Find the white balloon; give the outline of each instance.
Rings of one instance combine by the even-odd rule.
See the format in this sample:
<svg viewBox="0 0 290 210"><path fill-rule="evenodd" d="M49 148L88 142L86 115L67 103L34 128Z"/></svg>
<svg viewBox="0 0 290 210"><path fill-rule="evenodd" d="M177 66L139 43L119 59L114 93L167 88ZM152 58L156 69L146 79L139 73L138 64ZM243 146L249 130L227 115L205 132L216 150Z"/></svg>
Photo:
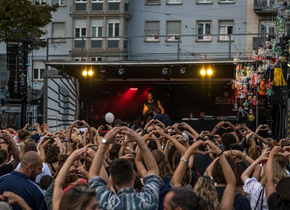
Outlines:
<svg viewBox="0 0 290 210"><path fill-rule="evenodd" d="M105 116L105 121L106 119L107 123L111 124L114 120L114 115L110 112L108 112Z"/></svg>

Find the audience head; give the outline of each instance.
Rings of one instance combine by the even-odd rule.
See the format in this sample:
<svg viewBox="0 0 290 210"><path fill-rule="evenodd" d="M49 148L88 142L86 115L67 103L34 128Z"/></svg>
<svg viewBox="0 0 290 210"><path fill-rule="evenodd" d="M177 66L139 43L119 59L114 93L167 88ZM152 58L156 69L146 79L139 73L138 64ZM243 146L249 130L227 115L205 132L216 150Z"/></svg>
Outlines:
<svg viewBox="0 0 290 210"><path fill-rule="evenodd" d="M280 180L285 177L287 177L287 175L286 170L281 168L281 167L277 161L274 161L274 177L273 181L276 186ZM263 166L262 171L261 179L260 183L264 186L265 186L266 180L265 170L267 166L267 163Z"/></svg>
<svg viewBox="0 0 290 210"><path fill-rule="evenodd" d="M8 161L9 156L7 151L3 149L0 149L0 165L3 165L7 163Z"/></svg>
<svg viewBox="0 0 290 210"><path fill-rule="evenodd" d="M47 190L47 189L50 185L53 179L50 175L44 175L43 177L42 175L39 185L43 190Z"/></svg>
<svg viewBox="0 0 290 210"><path fill-rule="evenodd" d="M222 142L225 148L225 150L229 150L230 149L229 146L231 144L236 144L237 142L236 137L232 134L228 133L224 133L221 137Z"/></svg>
<svg viewBox="0 0 290 210"><path fill-rule="evenodd" d="M214 210L218 209L219 202L218 198L218 194L214 185L214 184L213 180L209 177L202 177L204 176L200 177L194 187L194 191L196 194L198 196L208 201L208 210Z"/></svg>
<svg viewBox="0 0 290 210"><path fill-rule="evenodd" d="M111 149L109 151L109 159L112 161L118 158L119 153L121 146L117 144L113 145Z"/></svg>
<svg viewBox="0 0 290 210"><path fill-rule="evenodd" d="M163 206L164 204L164 210L174 210L178 208L180 209L178 210L192 210L190 209L199 210L203 209L207 206L207 202L203 199L197 196L190 187L175 187L177 188L172 188L166 195L164 199Z"/></svg>
<svg viewBox="0 0 290 210"><path fill-rule="evenodd" d="M158 166L159 170L159 176L163 179L169 175L171 174L170 164L169 166L169 164L166 156L162 151L158 150L154 150L152 153L153 156Z"/></svg>
<svg viewBox="0 0 290 210"><path fill-rule="evenodd" d="M224 173L223 173L221 164L219 160L217 160L214 164L212 172L212 176L215 182L217 182L219 184L227 184L224 176ZM226 156L226 158L228 162L234 173L235 173L236 169L236 165L232 158L228 156Z"/></svg>
<svg viewBox="0 0 290 210"><path fill-rule="evenodd" d="M66 210L72 210L70 209L79 210L84 210L88 209L92 210L96 210L98 209L97 205L97 201L95 191L91 189L84 185L78 185L67 190L63 196L59 206L59 209Z"/></svg>
<svg viewBox="0 0 290 210"><path fill-rule="evenodd" d="M131 185L133 188L134 184L135 176L133 176L133 170L132 165L128 160L124 159L115 159L111 164L109 168L110 174L113 182L113 186L119 188L120 188Z"/></svg>
<svg viewBox="0 0 290 210"><path fill-rule="evenodd" d="M29 131L24 129L20 129L17 133L17 134L21 141L24 141L29 138L30 134L30 132Z"/></svg>
<svg viewBox="0 0 290 210"><path fill-rule="evenodd" d="M22 158L21 161L21 166L19 170L19 172L21 172L25 174L31 181L35 181L37 175L41 173L42 173L42 168L43 164L41 159L37 152L33 151L28 151L30 152L25 153Z"/></svg>
<svg viewBox="0 0 290 210"><path fill-rule="evenodd" d="M290 201L290 177L284 177L286 178L282 178L278 183L276 187L277 192L282 200L289 203Z"/></svg>
<svg viewBox="0 0 290 210"><path fill-rule="evenodd" d="M57 145L53 145L49 147L47 151L45 156L45 160L47 163L51 163L58 162L60 155L60 150L58 146Z"/></svg>

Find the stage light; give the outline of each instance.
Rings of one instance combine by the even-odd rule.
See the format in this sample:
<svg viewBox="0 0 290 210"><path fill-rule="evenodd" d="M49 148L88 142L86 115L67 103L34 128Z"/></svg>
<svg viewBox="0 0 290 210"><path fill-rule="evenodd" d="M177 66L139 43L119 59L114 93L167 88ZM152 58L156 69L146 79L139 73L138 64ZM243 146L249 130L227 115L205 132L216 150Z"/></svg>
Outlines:
<svg viewBox="0 0 290 210"><path fill-rule="evenodd" d="M87 76L88 73L85 69L82 73L83 76Z"/></svg>
<svg viewBox="0 0 290 210"><path fill-rule="evenodd" d="M93 71L91 70L89 70L88 75L91 76L93 75Z"/></svg>
<svg viewBox="0 0 290 210"><path fill-rule="evenodd" d="M290 69L290 64L288 63L287 64L287 65Z"/></svg>
<svg viewBox="0 0 290 210"><path fill-rule="evenodd" d="M180 74L185 74L186 70L186 67L181 67L180 72Z"/></svg>
<svg viewBox="0 0 290 210"><path fill-rule="evenodd" d="M118 69L118 73L119 75L123 75L124 73L124 69L121 65Z"/></svg>
<svg viewBox="0 0 290 210"><path fill-rule="evenodd" d="M163 69L162 67L162 74L168 74L168 67L164 67Z"/></svg>
<svg viewBox="0 0 290 210"><path fill-rule="evenodd" d="M208 75L212 75L213 71L210 69L208 69L207 72Z"/></svg>
<svg viewBox="0 0 290 210"><path fill-rule="evenodd" d="M131 91L137 91L139 89L137 88L130 88Z"/></svg>
<svg viewBox="0 0 290 210"><path fill-rule="evenodd" d="M201 70L200 73L201 75L205 75L206 73L206 71L205 70Z"/></svg>

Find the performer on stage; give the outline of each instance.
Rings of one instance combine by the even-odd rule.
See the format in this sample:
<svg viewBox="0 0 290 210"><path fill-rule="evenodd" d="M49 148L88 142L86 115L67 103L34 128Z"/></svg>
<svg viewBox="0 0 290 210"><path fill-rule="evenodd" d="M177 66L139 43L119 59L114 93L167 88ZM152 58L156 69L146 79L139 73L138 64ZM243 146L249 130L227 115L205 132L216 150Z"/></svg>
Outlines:
<svg viewBox="0 0 290 210"><path fill-rule="evenodd" d="M148 91L147 96L147 100L145 101L143 109L143 113L145 120L148 120L146 121L153 119L153 111L154 107L159 107L161 109L161 113L164 114L164 109L161 104L160 101L153 98L153 92L149 90Z"/></svg>

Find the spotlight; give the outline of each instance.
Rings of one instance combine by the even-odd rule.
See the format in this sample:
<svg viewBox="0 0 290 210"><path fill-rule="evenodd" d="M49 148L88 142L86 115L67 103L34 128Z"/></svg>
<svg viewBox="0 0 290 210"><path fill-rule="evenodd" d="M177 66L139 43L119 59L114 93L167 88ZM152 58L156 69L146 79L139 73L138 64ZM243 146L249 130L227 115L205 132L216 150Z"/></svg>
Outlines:
<svg viewBox="0 0 290 210"><path fill-rule="evenodd" d="M181 67L180 72L180 74L185 74L186 70L186 67Z"/></svg>
<svg viewBox="0 0 290 210"><path fill-rule="evenodd" d="M213 75L211 74L213 73L211 69L209 69L208 71L207 69L207 74L209 75Z"/></svg>
<svg viewBox="0 0 290 210"><path fill-rule="evenodd" d="M206 73L206 71L205 70L201 70L200 73L201 75L205 75Z"/></svg>
<svg viewBox="0 0 290 210"><path fill-rule="evenodd" d="M91 70L89 70L88 75L91 76L93 75L93 71Z"/></svg>
<svg viewBox="0 0 290 210"><path fill-rule="evenodd" d="M287 64L287 65L290 69L290 64L288 63Z"/></svg>
<svg viewBox="0 0 290 210"><path fill-rule="evenodd" d="M121 65L118 69L118 73L119 75L123 75L124 73L124 69Z"/></svg>
<svg viewBox="0 0 290 210"><path fill-rule="evenodd" d="M168 67L164 67L163 69L162 67L162 74L168 74Z"/></svg>
<svg viewBox="0 0 290 210"><path fill-rule="evenodd" d="M88 72L85 70L82 72L83 76L87 76Z"/></svg>

